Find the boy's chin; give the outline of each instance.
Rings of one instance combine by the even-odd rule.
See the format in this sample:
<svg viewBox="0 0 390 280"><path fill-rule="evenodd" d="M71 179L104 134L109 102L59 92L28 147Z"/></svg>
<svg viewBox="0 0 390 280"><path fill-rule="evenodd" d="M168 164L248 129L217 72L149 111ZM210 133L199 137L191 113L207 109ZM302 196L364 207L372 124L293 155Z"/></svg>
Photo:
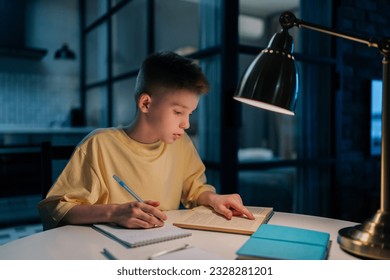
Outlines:
<svg viewBox="0 0 390 280"><path fill-rule="evenodd" d="M171 138L165 138L160 140L166 144L171 144L177 141L178 139L179 138L174 138L175 137Z"/></svg>
<svg viewBox="0 0 390 280"><path fill-rule="evenodd" d="M164 142L166 144L171 144L175 142L176 140L175 139L165 140L165 139L161 141Z"/></svg>

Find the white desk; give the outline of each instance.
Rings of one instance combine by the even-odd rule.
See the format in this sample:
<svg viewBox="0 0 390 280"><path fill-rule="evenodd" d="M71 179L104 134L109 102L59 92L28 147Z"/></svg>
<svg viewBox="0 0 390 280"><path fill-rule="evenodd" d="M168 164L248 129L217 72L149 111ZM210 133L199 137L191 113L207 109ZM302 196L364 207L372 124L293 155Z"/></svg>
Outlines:
<svg viewBox="0 0 390 280"><path fill-rule="evenodd" d="M192 236L185 238L129 249L107 237L88 226L66 226L35 234L0 246L0 259L22 259L27 260L34 259L47 260L45 259L71 260L87 259L91 260L100 259L108 259L102 253L103 248L107 248L117 259L146 259L151 255L157 252L167 249L174 248L181 245L188 244L214 254L220 256L220 259L236 259L235 253L250 236L245 235L221 233L206 231L192 230ZM341 250L337 242L337 235L340 228L356 225L354 223L340 220L296 214L276 212L270 220L268 224L273 224L291 226L323 231L330 233L332 242L329 255L329 259L357 259ZM168 218L168 222L172 223L177 215L178 211L187 211L185 210L167 211Z"/></svg>

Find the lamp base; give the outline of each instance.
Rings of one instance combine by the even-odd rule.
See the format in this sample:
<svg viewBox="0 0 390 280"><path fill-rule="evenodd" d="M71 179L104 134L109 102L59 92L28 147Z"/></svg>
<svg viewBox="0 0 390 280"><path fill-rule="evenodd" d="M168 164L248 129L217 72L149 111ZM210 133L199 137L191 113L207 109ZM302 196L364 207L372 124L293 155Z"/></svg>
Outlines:
<svg viewBox="0 0 390 280"><path fill-rule="evenodd" d="M357 226L344 228L339 230L337 240L341 248L351 254L366 258L375 259L390 259L390 213L384 212L379 209L372 218Z"/></svg>

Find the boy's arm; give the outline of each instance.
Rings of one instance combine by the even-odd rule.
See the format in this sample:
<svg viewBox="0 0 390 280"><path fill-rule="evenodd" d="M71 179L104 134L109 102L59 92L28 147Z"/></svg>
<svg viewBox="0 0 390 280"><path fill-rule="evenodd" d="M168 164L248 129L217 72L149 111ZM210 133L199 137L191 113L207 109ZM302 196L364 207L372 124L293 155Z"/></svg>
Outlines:
<svg viewBox="0 0 390 280"><path fill-rule="evenodd" d="M61 225L70 224L83 224L106 223L114 223L127 228L149 228L157 226L163 226L164 222L167 218L166 214L157 208L160 202L152 201L145 201L145 203L133 202L122 204L107 204L85 205L77 205L71 208L64 217L61 222Z"/></svg>
<svg viewBox="0 0 390 280"><path fill-rule="evenodd" d="M203 205L210 206L218 213L224 215L227 219L231 219L233 215L234 216L244 215L253 221L254 217L253 214L244 206L241 198L239 194L220 195L210 191L205 191L199 195L197 201L198 205Z"/></svg>

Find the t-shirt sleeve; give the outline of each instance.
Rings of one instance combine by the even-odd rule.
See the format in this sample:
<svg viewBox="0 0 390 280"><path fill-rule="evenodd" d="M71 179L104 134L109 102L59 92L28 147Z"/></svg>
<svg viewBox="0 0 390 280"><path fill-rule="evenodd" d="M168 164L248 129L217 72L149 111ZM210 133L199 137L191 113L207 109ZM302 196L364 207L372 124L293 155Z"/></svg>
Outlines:
<svg viewBox="0 0 390 280"><path fill-rule="evenodd" d="M82 149L78 147L63 171L48 193L47 197L38 204L38 209L43 223L44 229L48 229L56 227L70 209L76 205L85 204L91 205L97 203L103 203L107 198L107 192L100 182L99 176L93 166L90 160Z"/></svg>

